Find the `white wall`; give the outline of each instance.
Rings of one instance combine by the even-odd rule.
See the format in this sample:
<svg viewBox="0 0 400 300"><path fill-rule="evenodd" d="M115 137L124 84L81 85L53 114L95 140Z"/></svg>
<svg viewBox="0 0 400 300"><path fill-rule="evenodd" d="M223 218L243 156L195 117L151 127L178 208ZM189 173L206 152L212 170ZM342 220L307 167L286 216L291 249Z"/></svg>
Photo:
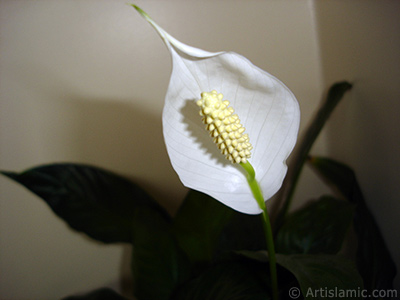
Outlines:
<svg viewBox="0 0 400 300"><path fill-rule="evenodd" d="M136 180L173 212L186 192L170 166L163 142L161 130L161 111L171 69L170 57L167 50L155 32L125 1L71 1L65 0L9 1L1 0L0 5L0 169L19 170L45 163L65 161L89 163L109 169ZM302 112L302 129L317 106L325 88L335 81L345 79L354 80L355 88L340 106L314 148L313 153L330 155L353 165L357 171L368 202L377 218L392 253L399 265L399 222L396 216L400 209L397 197L399 190L396 173L400 166L398 155L399 145L398 97L400 92L399 77L399 5L393 1L367 2L327 1L143 1L135 1L163 27L183 42L210 51L229 50L237 52L285 82L298 98ZM41 200L4 177L0 177L0 298L7 300L18 299L53 299L103 286L120 287L119 280L128 273L129 248L121 245L103 246L68 229ZM310 172L305 171L296 200L317 196L326 190Z"/></svg>
<svg viewBox="0 0 400 300"><path fill-rule="evenodd" d="M400 264L400 223L399 219L400 207L400 182L399 178L400 164L400 119L398 115L400 108L400 17L400 1L356 1L315 1L315 8L324 82L328 83L344 78L354 82L354 87L348 98L340 104L327 128L326 146L330 155L352 166L355 170L366 200L379 225L399 272ZM396 277L395 286L400 292L400 276Z"/></svg>

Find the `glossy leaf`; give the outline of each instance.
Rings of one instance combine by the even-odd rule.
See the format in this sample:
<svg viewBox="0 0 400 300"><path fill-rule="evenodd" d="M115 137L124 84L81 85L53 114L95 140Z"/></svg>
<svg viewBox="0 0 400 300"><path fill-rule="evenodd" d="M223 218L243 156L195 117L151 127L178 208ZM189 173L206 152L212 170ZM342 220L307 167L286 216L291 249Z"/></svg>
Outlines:
<svg viewBox="0 0 400 300"><path fill-rule="evenodd" d="M362 279L356 269L352 261L337 255L290 255L276 254L277 263L293 273L299 283L302 294L305 299L324 299L328 298L337 299L362 299L360 293L352 296L340 296L339 292L345 292L358 291L362 289ZM336 293L337 294L329 294L327 293Z"/></svg>
<svg viewBox="0 0 400 300"><path fill-rule="evenodd" d="M357 266L363 278L365 287L370 291L375 289L382 290L388 290L393 288L393 280L397 273L395 265L377 224L373 216L367 206L353 170L347 166L334 160L320 157L313 157L308 160L318 174L333 187L335 191L339 191L345 198L356 205L354 220L354 227L358 238L357 257Z"/></svg>
<svg viewBox="0 0 400 300"><path fill-rule="evenodd" d="M226 206L207 195L193 190L190 190L173 221L173 231L180 246L185 252L193 263L209 262L219 255L234 250L260 250L266 248L262 220L260 215L249 215L240 213Z"/></svg>
<svg viewBox="0 0 400 300"><path fill-rule="evenodd" d="M276 254L276 258L278 265L280 299L311 299L324 299L328 298L337 299L349 299L347 298L362 299L357 294L350 297L337 295L321 294L330 291L336 292L345 291L356 292L362 290L362 280L355 267L353 262L346 258L336 255L321 255L299 254L290 255L280 254ZM265 251L237 251L236 254L256 262L261 265L268 263L268 253ZM293 275L297 282L292 281ZM302 296L298 293L301 289ZM288 274L289 271L292 275Z"/></svg>
<svg viewBox="0 0 400 300"><path fill-rule="evenodd" d="M349 228L352 222L354 209L354 205L344 201L341 201L329 196L324 196L318 200L310 203L288 216L278 233L276 240L276 252L286 254L335 254L340 250Z"/></svg>
<svg viewBox="0 0 400 300"><path fill-rule="evenodd" d="M222 231L229 221L235 212L231 209L216 201L207 195L193 190L190 190L178 211L173 221L173 231L180 246L190 258L192 262L200 262L211 261L216 251L217 241Z"/></svg>
<svg viewBox="0 0 400 300"><path fill-rule="evenodd" d="M256 178L260 185L266 200L272 197L279 189L287 170L286 161L296 142L300 118L299 105L291 91L281 82L271 75L255 66L244 57L232 52L222 52L212 53L183 44L171 36L138 7L134 6L157 31L171 53L173 67L163 112L163 131L168 153L173 167L184 185L190 188L207 194L235 210L250 214L260 214L261 210L254 198L241 168L225 159L204 127L196 103L202 92L216 91L223 94L235 110L244 126L254 148L250 161L256 172Z"/></svg>
<svg viewBox="0 0 400 300"><path fill-rule="evenodd" d="M164 209L160 206L143 190L135 184L119 176L107 171L86 165L74 164L52 164L33 168L21 173L7 172L1 173L21 184L44 200L57 215L69 224L73 229L80 231L97 240L107 243L124 242L129 243L133 242L132 225L139 208L148 210L151 218L168 224L171 220Z"/></svg>
<svg viewBox="0 0 400 300"><path fill-rule="evenodd" d="M132 269L134 280L134 294L138 299L155 300L169 299L172 292L176 287L189 277L190 273L190 267L189 260L179 246L171 230L170 226L166 226L164 221L152 217L153 213L150 209L138 209L133 226L133 232L135 243L133 246L132 259Z"/></svg>

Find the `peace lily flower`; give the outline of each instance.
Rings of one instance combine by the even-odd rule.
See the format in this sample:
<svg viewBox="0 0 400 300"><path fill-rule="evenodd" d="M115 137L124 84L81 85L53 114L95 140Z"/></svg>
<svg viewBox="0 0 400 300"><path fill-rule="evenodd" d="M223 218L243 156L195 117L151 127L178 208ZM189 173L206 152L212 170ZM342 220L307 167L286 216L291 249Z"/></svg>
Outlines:
<svg viewBox="0 0 400 300"><path fill-rule="evenodd" d="M249 214L258 214L263 212L260 206L254 199L253 192L246 178L246 173L241 166L249 161L255 170L255 178L261 188L264 200L271 198L280 188L287 170L286 161L295 144L299 126L300 115L298 103L291 91L276 78L255 66L244 57L233 52L209 52L186 45L175 39L159 26L139 7L132 5L156 30L164 41L172 56L173 68L163 110L163 132L166 146L173 167L183 184L187 187L207 194L235 210Z"/></svg>

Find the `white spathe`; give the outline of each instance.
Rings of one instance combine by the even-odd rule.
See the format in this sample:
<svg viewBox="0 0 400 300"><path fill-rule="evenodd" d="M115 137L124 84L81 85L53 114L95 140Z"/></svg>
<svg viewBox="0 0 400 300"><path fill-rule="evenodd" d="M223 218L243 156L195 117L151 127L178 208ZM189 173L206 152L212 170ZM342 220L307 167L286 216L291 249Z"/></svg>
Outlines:
<svg viewBox="0 0 400 300"><path fill-rule="evenodd" d="M243 56L233 52L222 52L212 53L183 44L171 36L159 26L144 12L139 8L134 6L158 32L167 46L172 56L173 68L163 110L163 130L166 147L173 167L183 184L187 187L207 194L239 212L250 214L257 214L262 212L253 196L241 166L230 162L222 155L204 127L196 103L202 92L216 91L223 94L225 99L229 100L249 136L253 149L249 161L255 169L257 180L262 190L265 200L271 198L280 188L287 171L286 161L296 142L300 119L299 105L294 95L285 85L273 76L255 66Z"/></svg>

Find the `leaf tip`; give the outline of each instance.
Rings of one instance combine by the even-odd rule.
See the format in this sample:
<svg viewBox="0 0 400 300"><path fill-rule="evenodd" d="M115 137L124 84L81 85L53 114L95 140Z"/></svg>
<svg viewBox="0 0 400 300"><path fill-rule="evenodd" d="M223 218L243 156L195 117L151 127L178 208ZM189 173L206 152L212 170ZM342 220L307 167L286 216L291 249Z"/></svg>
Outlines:
<svg viewBox="0 0 400 300"><path fill-rule="evenodd" d="M17 173L9 171L6 171L0 170L0 174L1 174L11 179L15 180L18 175Z"/></svg>
<svg viewBox="0 0 400 300"><path fill-rule="evenodd" d="M347 91L352 89L353 85L353 84L347 81L340 81L342 82L338 82L334 84L333 84L330 90L333 92L339 92L343 93Z"/></svg>
<svg viewBox="0 0 400 300"><path fill-rule="evenodd" d="M128 3L129 6L131 6L137 10L141 15L147 19L148 18L150 18L149 15L138 6L134 4Z"/></svg>

